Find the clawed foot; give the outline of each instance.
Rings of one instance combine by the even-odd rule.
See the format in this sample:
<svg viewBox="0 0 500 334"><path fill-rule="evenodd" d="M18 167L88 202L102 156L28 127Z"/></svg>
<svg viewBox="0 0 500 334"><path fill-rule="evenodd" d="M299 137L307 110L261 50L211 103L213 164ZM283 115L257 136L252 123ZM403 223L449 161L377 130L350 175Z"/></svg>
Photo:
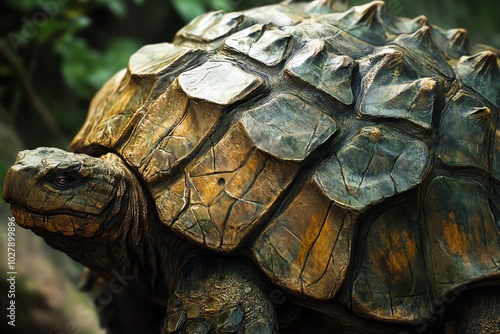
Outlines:
<svg viewBox="0 0 500 334"><path fill-rule="evenodd" d="M186 272L175 293L170 297L167 310L167 315L162 325L161 333L197 334L220 333L271 334L278 333L275 306L269 299L267 283L258 271L248 262L223 259L213 260L213 261L194 264L190 267L193 269Z"/></svg>

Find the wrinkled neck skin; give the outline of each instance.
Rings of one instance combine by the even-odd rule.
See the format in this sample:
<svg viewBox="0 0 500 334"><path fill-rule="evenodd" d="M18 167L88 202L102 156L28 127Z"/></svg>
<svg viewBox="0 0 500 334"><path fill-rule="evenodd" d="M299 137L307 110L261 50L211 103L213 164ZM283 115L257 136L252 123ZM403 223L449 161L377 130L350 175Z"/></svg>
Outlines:
<svg viewBox="0 0 500 334"><path fill-rule="evenodd" d="M185 265L202 251L171 233L167 227L160 222L155 209L153 200L137 178L117 156L108 154L102 158L108 161L110 166L123 176L116 190L116 197L102 215L102 227L94 237L67 237L42 235L51 246L62 250L70 256L106 278L112 278L119 274L127 280L132 282L151 298L159 303L164 304L173 290L180 272Z"/></svg>

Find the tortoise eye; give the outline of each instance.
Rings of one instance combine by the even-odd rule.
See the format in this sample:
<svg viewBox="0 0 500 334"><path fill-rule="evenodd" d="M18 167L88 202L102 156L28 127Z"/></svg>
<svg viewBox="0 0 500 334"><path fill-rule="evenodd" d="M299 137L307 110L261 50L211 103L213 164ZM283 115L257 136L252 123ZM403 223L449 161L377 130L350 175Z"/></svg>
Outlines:
<svg viewBox="0 0 500 334"><path fill-rule="evenodd" d="M73 183L74 179L73 177L69 176L57 176L53 178L50 181L52 185L59 189L65 189L67 188Z"/></svg>

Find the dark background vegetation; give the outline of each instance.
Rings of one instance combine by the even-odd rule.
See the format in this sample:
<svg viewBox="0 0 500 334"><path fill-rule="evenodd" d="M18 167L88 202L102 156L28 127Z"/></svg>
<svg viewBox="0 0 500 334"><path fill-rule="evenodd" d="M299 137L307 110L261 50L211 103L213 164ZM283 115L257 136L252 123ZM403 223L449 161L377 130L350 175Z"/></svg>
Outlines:
<svg viewBox="0 0 500 334"><path fill-rule="evenodd" d="M213 10L232 11L277 2L269 0L2 0L0 7L0 182L2 186L5 174L19 150L41 146L54 146L65 149L84 121L90 99L109 77L127 65L128 57L142 45L170 41L179 28L199 14ZM23 333L99 333L95 318L83 318L75 310L80 306L88 307L88 300L74 289L80 277L81 267L62 254L47 247L42 240L21 229L17 228L17 332L5 326L6 285L4 276L6 271L6 225L9 214L7 205L0 200L0 243L1 331ZM414 17L422 14L427 16L432 24L447 28L465 27L468 31L471 41L488 44L500 49L500 2L493 0L472 1L468 0L388 0L387 5L392 12L401 16ZM369 1L351 0L355 6Z"/></svg>

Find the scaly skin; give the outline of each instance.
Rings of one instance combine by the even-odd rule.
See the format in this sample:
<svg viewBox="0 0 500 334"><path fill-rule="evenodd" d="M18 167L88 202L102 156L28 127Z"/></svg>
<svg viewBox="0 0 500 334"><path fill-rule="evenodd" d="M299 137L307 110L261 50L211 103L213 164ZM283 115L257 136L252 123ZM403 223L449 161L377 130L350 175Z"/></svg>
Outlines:
<svg viewBox="0 0 500 334"><path fill-rule="evenodd" d="M170 296L167 311L168 315L162 326L162 333L171 333L179 331L184 331L188 333L232 333L265 334L278 333L278 323L276 317L276 306L270 299L271 285L262 278L262 274L246 259L232 259L212 257L210 258L201 258L191 262L181 274L178 285L174 293Z"/></svg>
<svg viewBox="0 0 500 334"><path fill-rule="evenodd" d="M458 298L457 302L448 312L449 315L443 326L443 334L472 334L495 333L500 333L500 319L498 315L500 314L500 287L496 286L485 287L464 292L464 294Z"/></svg>

